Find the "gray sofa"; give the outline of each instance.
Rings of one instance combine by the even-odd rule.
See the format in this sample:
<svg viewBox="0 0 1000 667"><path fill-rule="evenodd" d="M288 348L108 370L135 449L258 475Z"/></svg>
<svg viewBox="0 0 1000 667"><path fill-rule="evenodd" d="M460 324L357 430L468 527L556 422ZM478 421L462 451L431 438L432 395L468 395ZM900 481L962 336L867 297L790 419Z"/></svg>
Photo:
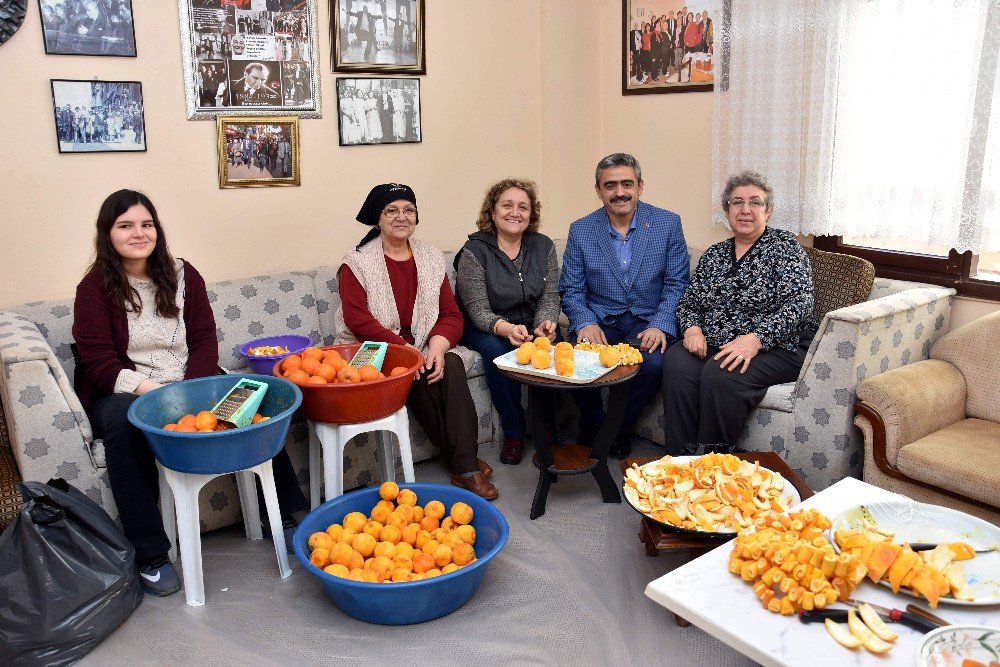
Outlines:
<svg viewBox="0 0 1000 667"><path fill-rule="evenodd" d="M9 419L12 449L23 479L44 481L52 477L63 477L116 516L117 511L110 491L102 442L94 439L91 426L73 389L74 361L70 350L73 302L69 299L25 304L0 313L0 394ZM232 372L249 371L246 361L238 352L239 345L257 337L292 332L311 336L317 343L332 344L335 336L333 311L340 306L335 266L324 266L308 272L293 272L211 283L206 287L216 320L221 366ZM212 481L199 496L203 531L236 522L241 517L235 481L230 474ZM479 417L478 441L483 448L493 442L496 420L478 353L459 347ZM345 489L363 486L380 477L372 434L355 438L344 451ZM294 421L286 444L301 485L308 499L308 428L305 420ZM410 420L412 449L415 462L437 455L415 420ZM450 252L445 257L451 267Z"/></svg>

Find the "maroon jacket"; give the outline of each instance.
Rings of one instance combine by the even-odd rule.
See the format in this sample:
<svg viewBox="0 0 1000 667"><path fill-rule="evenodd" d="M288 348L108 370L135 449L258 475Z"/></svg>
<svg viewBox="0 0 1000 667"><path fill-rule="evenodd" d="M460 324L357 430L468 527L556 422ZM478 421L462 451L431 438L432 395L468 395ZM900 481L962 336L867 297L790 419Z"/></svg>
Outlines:
<svg viewBox="0 0 1000 667"><path fill-rule="evenodd" d="M84 407L89 409L94 400L114 393L115 383L121 369L135 370L135 365L127 355L129 339L127 315L126 311L113 305L99 273L91 270L77 286L72 333L78 348L83 371L78 383L78 395ZM204 279L190 263L184 261L184 304L183 313L189 357L184 375L185 379L209 376L218 373L218 345L214 316L208 300Z"/></svg>

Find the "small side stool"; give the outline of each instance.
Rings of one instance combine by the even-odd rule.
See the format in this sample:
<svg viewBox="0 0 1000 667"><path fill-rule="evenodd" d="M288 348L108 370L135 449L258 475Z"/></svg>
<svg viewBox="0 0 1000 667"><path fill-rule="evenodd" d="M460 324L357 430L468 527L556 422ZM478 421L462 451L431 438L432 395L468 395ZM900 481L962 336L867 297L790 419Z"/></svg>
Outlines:
<svg viewBox="0 0 1000 667"><path fill-rule="evenodd" d="M170 557L174 561L179 541L185 595L188 606L204 606L205 599L200 532L198 497L200 489L219 474L196 474L174 471L157 463L160 474L159 478L161 510L165 531L171 544ZM254 467L235 472L237 481L247 535L249 539L260 540L262 536L256 490L253 483L253 473L260 477L273 541L279 565L279 573L283 580L291 575L285 543L271 461L269 460Z"/></svg>
<svg viewBox="0 0 1000 667"><path fill-rule="evenodd" d="M368 432L375 432L380 446L382 475L383 481L395 481L395 471L392 441L382 432L391 430L398 438L405 482L415 482L407 412L405 405L394 413L381 419L353 424L339 424L310 421L309 459L310 473L310 496L312 508L316 508L320 501L319 478L319 462L321 449L323 462L323 479L328 500L343 494L343 453L346 445L354 436Z"/></svg>

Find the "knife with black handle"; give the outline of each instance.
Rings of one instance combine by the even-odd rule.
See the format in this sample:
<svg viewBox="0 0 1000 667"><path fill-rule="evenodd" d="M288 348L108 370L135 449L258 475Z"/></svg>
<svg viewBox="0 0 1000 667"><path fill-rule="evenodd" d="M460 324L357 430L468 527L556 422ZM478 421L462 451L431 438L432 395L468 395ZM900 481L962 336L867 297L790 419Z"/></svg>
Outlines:
<svg viewBox="0 0 1000 667"><path fill-rule="evenodd" d="M890 614L877 613L884 621L900 623L919 631L925 633L935 630L941 626L928 620L911 613L893 609ZM828 618L836 622L846 623L848 618L848 609L824 609L822 610L800 611L798 615L801 622L805 623L822 622Z"/></svg>

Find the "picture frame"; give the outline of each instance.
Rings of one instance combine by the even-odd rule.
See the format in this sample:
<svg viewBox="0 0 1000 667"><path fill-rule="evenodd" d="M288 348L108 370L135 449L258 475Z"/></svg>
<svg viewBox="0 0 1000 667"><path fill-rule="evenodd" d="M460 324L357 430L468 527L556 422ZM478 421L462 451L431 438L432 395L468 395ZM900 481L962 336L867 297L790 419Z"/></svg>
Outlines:
<svg viewBox="0 0 1000 667"><path fill-rule="evenodd" d="M132 57L137 57L131 0L99 0L89 3L79 0L38 0L39 12L42 28L45 54Z"/></svg>
<svg viewBox="0 0 1000 667"><path fill-rule="evenodd" d="M339 145L345 146L409 143L420 143L422 138L420 91L420 79L407 77L367 78L339 77L337 81L337 96L339 131Z"/></svg>
<svg viewBox="0 0 1000 667"><path fill-rule="evenodd" d="M303 118L322 118L317 25L317 0L177 0L181 19L181 37L187 117L192 120L213 119L219 115L247 117L296 115Z"/></svg>
<svg viewBox="0 0 1000 667"><path fill-rule="evenodd" d="M300 186L299 145L299 116L222 116L216 117L218 136L218 167L220 188L233 188L287 186Z"/></svg>
<svg viewBox="0 0 1000 667"><path fill-rule="evenodd" d="M146 136L141 81L114 81L50 79L58 150L63 153L126 152L146 152Z"/></svg>
<svg viewBox="0 0 1000 667"><path fill-rule="evenodd" d="M425 23L425 0L330 0L331 63L333 72L347 72L389 74L426 74Z"/></svg>
<svg viewBox="0 0 1000 667"><path fill-rule="evenodd" d="M697 92L713 91L723 45L719 37L724 23L729 0L622 0L623 15L622 32L622 95Z"/></svg>

